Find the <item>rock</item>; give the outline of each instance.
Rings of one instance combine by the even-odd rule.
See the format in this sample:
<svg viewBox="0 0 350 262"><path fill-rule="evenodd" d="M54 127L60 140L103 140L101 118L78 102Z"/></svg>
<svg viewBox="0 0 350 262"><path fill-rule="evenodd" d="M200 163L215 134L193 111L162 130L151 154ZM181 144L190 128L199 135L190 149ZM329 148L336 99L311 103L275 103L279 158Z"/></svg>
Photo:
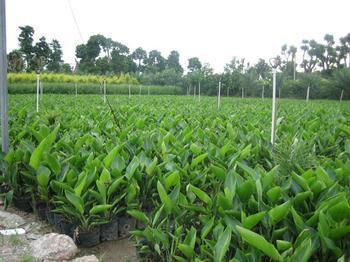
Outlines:
<svg viewBox="0 0 350 262"><path fill-rule="evenodd" d="M40 260L59 261L72 259L77 253L78 249L73 240L67 235L54 233L50 233L43 236L36 240L31 243L32 253L33 257Z"/></svg>
<svg viewBox="0 0 350 262"><path fill-rule="evenodd" d="M88 255L90 256L85 256L74 259L73 262L99 262L98 258L94 255Z"/></svg>
<svg viewBox="0 0 350 262"><path fill-rule="evenodd" d="M0 210L0 227L3 227L7 229L16 228L20 227L20 226L25 224L25 220L19 216L15 214L10 213L5 211Z"/></svg>
<svg viewBox="0 0 350 262"><path fill-rule="evenodd" d="M40 232L41 228L42 228L42 224L40 224L36 222L31 222L27 224L24 227L24 228L27 232L36 233Z"/></svg>

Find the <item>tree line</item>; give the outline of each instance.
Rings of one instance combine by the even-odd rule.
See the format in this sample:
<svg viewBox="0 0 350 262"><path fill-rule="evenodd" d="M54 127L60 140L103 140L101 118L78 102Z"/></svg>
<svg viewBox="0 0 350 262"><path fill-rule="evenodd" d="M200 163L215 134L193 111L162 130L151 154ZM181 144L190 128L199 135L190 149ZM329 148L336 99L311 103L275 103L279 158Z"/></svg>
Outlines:
<svg viewBox="0 0 350 262"><path fill-rule="evenodd" d="M124 44L99 34L91 36L86 43L78 45L75 50L76 60L73 67L63 61L63 53L59 40L53 39L49 44L45 37L41 37L38 42L34 43L34 28L30 26L22 26L18 37L19 47L8 54L8 71L13 72L43 72L109 75L129 74L137 78L141 84L162 85L174 85L181 86L186 93L191 94L198 93L200 84L202 94L213 95L217 93L218 82L221 81L223 93L227 95L260 96L263 91L265 96L269 96L271 92L271 74L272 68L269 62L260 58L254 65L242 58L234 57L225 67L223 73L215 73L209 63L202 63L198 57L188 58L186 73L180 62L180 53L173 49L166 58L157 50L147 51L141 47L132 50ZM314 40L303 40L299 48L295 46L286 44L281 47L280 53L276 55L274 60L279 71L278 76L279 96L284 97L293 97L300 98L304 97L307 87L311 87L311 98L338 98L341 90L344 90L345 98L350 98L350 33L336 41L333 35L327 33L321 43ZM298 52L301 60L297 62Z"/></svg>

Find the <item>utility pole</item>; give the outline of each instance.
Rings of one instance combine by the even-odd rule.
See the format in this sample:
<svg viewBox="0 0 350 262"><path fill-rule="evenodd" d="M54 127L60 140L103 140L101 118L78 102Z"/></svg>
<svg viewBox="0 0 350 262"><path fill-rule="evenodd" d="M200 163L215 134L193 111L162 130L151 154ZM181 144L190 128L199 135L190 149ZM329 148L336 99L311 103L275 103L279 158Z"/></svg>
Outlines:
<svg viewBox="0 0 350 262"><path fill-rule="evenodd" d="M7 62L6 39L6 19L5 0L0 0L0 91L1 113L1 127L2 147L2 151L6 153L8 152L9 146L8 121L8 98L7 75Z"/></svg>

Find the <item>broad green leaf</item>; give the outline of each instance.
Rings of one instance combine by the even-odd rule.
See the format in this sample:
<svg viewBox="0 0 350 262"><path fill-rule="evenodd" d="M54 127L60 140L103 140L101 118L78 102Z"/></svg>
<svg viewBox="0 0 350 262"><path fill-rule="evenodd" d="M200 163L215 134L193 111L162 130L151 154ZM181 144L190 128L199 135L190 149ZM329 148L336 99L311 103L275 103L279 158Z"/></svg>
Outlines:
<svg viewBox="0 0 350 262"><path fill-rule="evenodd" d="M43 153L51 147L55 140L59 129L60 127L60 125L58 125L46 138L42 140L38 146L33 152L30 158L29 165L35 169L39 169L38 168L43 157Z"/></svg>
<svg viewBox="0 0 350 262"><path fill-rule="evenodd" d="M271 209L270 210L268 213L272 225L274 225L278 223L280 221L286 216L287 216L290 210L291 204L290 200L282 204Z"/></svg>
<svg viewBox="0 0 350 262"><path fill-rule="evenodd" d="M280 198L282 191L281 187L277 186L276 186L272 188L267 191L266 193L271 202L275 203Z"/></svg>
<svg viewBox="0 0 350 262"><path fill-rule="evenodd" d="M194 168L195 167L205 159L207 158L208 154L209 153L205 153L203 154L202 154L193 159L191 164L191 168Z"/></svg>
<svg viewBox="0 0 350 262"><path fill-rule="evenodd" d="M220 235L215 245L214 250L214 261L216 262L222 262L228 250L231 240L231 229L228 225L225 230Z"/></svg>
<svg viewBox="0 0 350 262"><path fill-rule="evenodd" d="M149 219L148 218L145 214L145 213L142 212L137 210L128 210L127 213L131 216L135 218L145 224L148 224L149 223Z"/></svg>
<svg viewBox="0 0 350 262"><path fill-rule="evenodd" d="M99 180L104 183L107 184L111 182L111 176L109 171L105 168L104 167L100 176Z"/></svg>
<svg viewBox="0 0 350 262"><path fill-rule="evenodd" d="M80 214L81 215L83 215L84 211L84 203L82 198L73 193L69 191L65 191L65 195L68 200L75 208Z"/></svg>
<svg viewBox="0 0 350 262"><path fill-rule="evenodd" d="M111 150L104 159L103 161L106 168L110 168L112 163L112 162L117 155L119 150L120 150L120 146L117 146Z"/></svg>
<svg viewBox="0 0 350 262"><path fill-rule="evenodd" d="M187 191L189 191L193 193L202 201L210 206L211 204L211 199L205 192L198 188L190 184L187 187Z"/></svg>
<svg viewBox="0 0 350 262"><path fill-rule="evenodd" d="M213 174L214 174L216 178L222 181L225 181L226 173L225 169L222 168L214 165L211 165L211 170Z"/></svg>
<svg viewBox="0 0 350 262"><path fill-rule="evenodd" d="M247 202L251 196L254 192L255 186L254 182L251 180L247 180L239 186L237 186L236 191L238 195L242 202Z"/></svg>
<svg viewBox="0 0 350 262"><path fill-rule="evenodd" d="M266 212L267 211L263 211L249 216L243 219L242 224L245 228L250 229L257 225L263 218L265 216Z"/></svg>
<svg viewBox="0 0 350 262"><path fill-rule="evenodd" d="M258 249L275 261L280 261L282 260L281 256L274 246L270 243L262 236L254 232L239 226L236 226L238 232L239 232L243 239L245 241L250 245Z"/></svg>
<svg viewBox="0 0 350 262"><path fill-rule="evenodd" d="M312 254L312 242L310 238L306 238L294 251L293 254L290 259L292 259L289 261L308 262Z"/></svg>
<svg viewBox="0 0 350 262"><path fill-rule="evenodd" d="M159 196L161 200L164 205L164 207L167 213L170 214L173 208L173 204L171 200L167 194L166 191L163 186L160 182L159 180L157 183L157 188Z"/></svg>
<svg viewBox="0 0 350 262"><path fill-rule="evenodd" d="M292 247L292 243L288 242L289 241L277 240L276 243L277 245L277 249L280 251L284 251Z"/></svg>
<svg viewBox="0 0 350 262"><path fill-rule="evenodd" d="M148 175L152 175L154 172L155 168L157 164L158 159L157 158L156 156L151 163L146 167L146 174Z"/></svg>
<svg viewBox="0 0 350 262"><path fill-rule="evenodd" d="M102 205L95 205L89 212L90 215L94 215L98 214L103 213L108 210L112 208L113 206L108 204L104 204Z"/></svg>
<svg viewBox="0 0 350 262"><path fill-rule="evenodd" d="M165 184L167 189L169 189L171 187L178 185L180 182L180 177L179 172L175 171L177 172L174 172L167 176L165 180Z"/></svg>
<svg viewBox="0 0 350 262"><path fill-rule="evenodd" d="M202 229L201 234L201 238L204 239L205 239L208 234L209 234L212 229L214 225L215 218L214 216L206 223L205 223L204 227Z"/></svg>
<svg viewBox="0 0 350 262"><path fill-rule="evenodd" d="M37 171L37 181L39 186L46 188L48 185L50 181L50 178L51 172L48 168L44 166L40 166Z"/></svg>
<svg viewBox="0 0 350 262"><path fill-rule="evenodd" d="M103 204L106 204L107 200L107 192L105 184L99 180L97 180L96 183L100 196L101 195L103 202Z"/></svg>
<svg viewBox="0 0 350 262"><path fill-rule="evenodd" d="M135 156L129 164L126 169L126 175L125 175L128 180L130 180L133 176L134 175L136 170L139 166L139 161L137 157Z"/></svg>
<svg viewBox="0 0 350 262"><path fill-rule="evenodd" d="M107 194L108 198L114 193L115 193L119 186L122 182L123 181L123 177L121 177L113 181L113 183L108 187Z"/></svg>

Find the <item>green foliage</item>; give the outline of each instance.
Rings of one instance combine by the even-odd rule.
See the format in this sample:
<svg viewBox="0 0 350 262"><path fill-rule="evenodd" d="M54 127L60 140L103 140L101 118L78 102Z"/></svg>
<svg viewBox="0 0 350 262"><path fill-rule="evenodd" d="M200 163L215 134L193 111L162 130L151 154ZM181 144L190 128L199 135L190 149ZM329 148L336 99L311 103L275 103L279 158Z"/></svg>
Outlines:
<svg viewBox="0 0 350 262"><path fill-rule="evenodd" d="M338 260L349 250L350 216L349 194L350 148L349 104L331 101L311 102L284 100L280 102L276 146L270 146L271 104L268 100L223 98L221 110L216 110L216 99L203 96L201 104L193 103L193 97L159 96L139 97L109 96L110 107L103 103L100 96L48 95L44 96L42 111L36 114L33 95L10 96L11 151L0 159L1 169L6 175L0 181L14 197L31 196L36 201L47 201L54 210L85 229L107 222L120 214L129 214L144 225L133 232L141 259L155 261L298 261Z"/></svg>

